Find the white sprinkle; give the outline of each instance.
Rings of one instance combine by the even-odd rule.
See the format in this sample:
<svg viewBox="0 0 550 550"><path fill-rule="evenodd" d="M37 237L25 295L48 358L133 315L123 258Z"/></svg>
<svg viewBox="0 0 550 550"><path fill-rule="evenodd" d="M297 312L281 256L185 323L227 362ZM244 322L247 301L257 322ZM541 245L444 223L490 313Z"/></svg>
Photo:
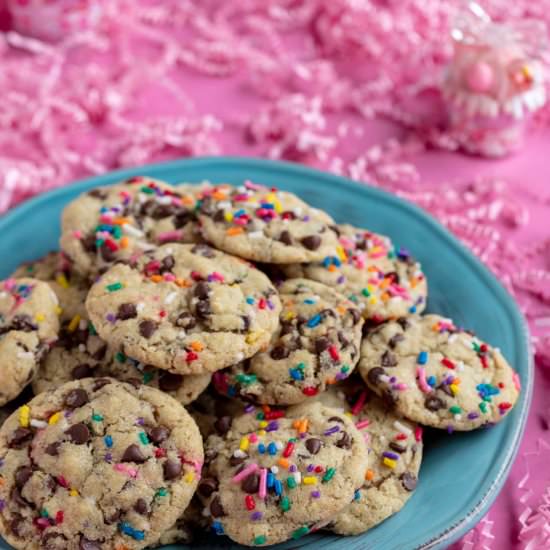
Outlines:
<svg viewBox="0 0 550 550"><path fill-rule="evenodd" d="M218 207L222 209L231 209L232 205L230 201L219 201L217 204Z"/></svg>
<svg viewBox="0 0 550 550"><path fill-rule="evenodd" d="M165 297L164 302L167 305L173 302L176 298L178 294L177 292L171 292Z"/></svg>
<svg viewBox="0 0 550 550"><path fill-rule="evenodd" d="M280 441L276 441L275 443L276 447L278 450L282 450L283 449L283 445Z"/></svg>
<svg viewBox="0 0 550 550"><path fill-rule="evenodd" d="M463 371L465 367L464 363L462 361L458 361L460 362L456 363L456 370L459 371Z"/></svg>
<svg viewBox="0 0 550 550"><path fill-rule="evenodd" d="M448 343L452 343L456 340L457 336L454 332L453 334L451 334L448 338Z"/></svg>
<svg viewBox="0 0 550 550"><path fill-rule="evenodd" d="M177 335L178 338L183 339L186 337L186 332L183 330L182 330L178 332Z"/></svg>
<svg viewBox="0 0 550 550"><path fill-rule="evenodd" d="M242 361L244 358L244 354L242 353L238 353L240 354L237 354L235 359L236 361L237 362Z"/></svg>
<svg viewBox="0 0 550 550"><path fill-rule="evenodd" d="M129 224L123 224L122 227L123 232L132 236L137 237L141 237L145 234L142 231L135 227Z"/></svg>
<svg viewBox="0 0 550 550"><path fill-rule="evenodd" d="M168 196L157 196L156 198L156 202L160 204L167 205L172 203L172 197Z"/></svg>
<svg viewBox="0 0 550 550"><path fill-rule="evenodd" d="M264 235L263 231L255 231L248 234L248 237L254 239L262 238Z"/></svg>
<svg viewBox="0 0 550 550"><path fill-rule="evenodd" d="M455 413L454 418L456 421L460 421L462 419L462 415L458 414L456 414Z"/></svg>
<svg viewBox="0 0 550 550"><path fill-rule="evenodd" d="M238 449L233 452L233 456L237 458L245 458L247 457L247 453L239 449Z"/></svg>
<svg viewBox="0 0 550 550"><path fill-rule="evenodd" d="M138 247L144 250L152 250L156 247L150 243L148 243L141 241L136 241L135 244Z"/></svg>
<svg viewBox="0 0 550 550"><path fill-rule="evenodd" d="M411 430L400 422L396 420L393 425L396 429L397 431L410 435L412 434L412 430Z"/></svg>
<svg viewBox="0 0 550 550"><path fill-rule="evenodd" d="M298 470L298 472L294 472L293 475L297 485L301 484L301 474Z"/></svg>
<svg viewBox="0 0 550 550"><path fill-rule="evenodd" d="M16 356L20 359L34 359L34 354L31 352L18 352Z"/></svg>
<svg viewBox="0 0 550 550"><path fill-rule="evenodd" d="M367 432L363 432L363 433L364 440L367 444L369 440L369 433Z"/></svg>
<svg viewBox="0 0 550 550"><path fill-rule="evenodd" d="M386 375L380 375L378 378L383 382L387 384L390 380L390 377Z"/></svg>
<svg viewBox="0 0 550 550"><path fill-rule="evenodd" d="M48 426L48 423L44 421L36 419L32 419L31 418L30 423L31 426L39 429L44 428Z"/></svg>
<svg viewBox="0 0 550 550"><path fill-rule="evenodd" d="M169 247L165 249L165 251L167 254L171 254L173 253L173 249L170 247Z"/></svg>
<svg viewBox="0 0 550 550"><path fill-rule="evenodd" d="M202 511L202 516L205 517L210 517L211 513L208 507L204 507Z"/></svg>
<svg viewBox="0 0 550 550"><path fill-rule="evenodd" d="M270 470L274 475L278 474L279 470L279 468L275 465L270 468Z"/></svg>
<svg viewBox="0 0 550 550"><path fill-rule="evenodd" d="M302 207L298 207L294 209L293 212L297 217L300 217L302 215L303 211Z"/></svg>
<svg viewBox="0 0 550 550"><path fill-rule="evenodd" d="M461 338L460 341L466 348L466 349L470 350L474 349L472 347L472 341L465 338Z"/></svg>
<svg viewBox="0 0 550 550"><path fill-rule="evenodd" d="M141 302L137 304L136 309L138 312L138 313L142 312L145 307L145 304Z"/></svg>

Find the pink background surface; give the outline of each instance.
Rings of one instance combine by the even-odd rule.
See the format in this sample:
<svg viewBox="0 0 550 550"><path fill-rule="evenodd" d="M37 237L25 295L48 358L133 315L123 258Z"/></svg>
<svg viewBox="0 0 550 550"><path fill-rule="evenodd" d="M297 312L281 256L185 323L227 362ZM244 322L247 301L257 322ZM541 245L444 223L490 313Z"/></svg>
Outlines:
<svg viewBox="0 0 550 550"><path fill-rule="evenodd" d="M289 159L336 171L396 192L428 209L478 253L515 296L530 322L537 353L535 394L526 434L508 482L486 518L455 547L465 549L550 548L548 525L550 490L550 403L547 397L550 390L550 133L547 111L531 131L524 150L516 156L498 161L469 157L441 146L445 133L426 138L426 121L441 121L441 104L434 88L449 51L447 32L452 10L431 1L375 2L380 12L361 20L357 29L340 21L341 35L319 25L339 10L354 15L348 2L334 0L334 13L321 2L236 2L226 9L217 2L112 2L100 27L76 32L77 46L67 46L70 32L57 44L30 43L24 35L4 35L0 41L0 91L4 99L0 108L0 211L43 189L71 183L75 178L127 165L200 154L266 156ZM549 17L544 1L529 9L530 2L499 3L495 0L488 5L512 20L528 13ZM392 85L384 91L384 80L376 77L381 89L369 90L370 76L382 73ZM410 84L431 74L420 94L411 92ZM394 27L392 32L373 30L384 16ZM52 65L60 70L56 81L42 94L42 87L52 75ZM423 115L402 126L410 108ZM315 76L301 77L297 66L313 71ZM390 64L379 61L383 53L394 58ZM107 45L103 51L88 47L87 43ZM291 16L280 19L270 7ZM416 28L423 28L421 41L415 38ZM4 18L3 27L10 30L10 23ZM360 43L365 35L374 42ZM50 107L54 97L61 106ZM407 65L419 69L408 74Z"/></svg>

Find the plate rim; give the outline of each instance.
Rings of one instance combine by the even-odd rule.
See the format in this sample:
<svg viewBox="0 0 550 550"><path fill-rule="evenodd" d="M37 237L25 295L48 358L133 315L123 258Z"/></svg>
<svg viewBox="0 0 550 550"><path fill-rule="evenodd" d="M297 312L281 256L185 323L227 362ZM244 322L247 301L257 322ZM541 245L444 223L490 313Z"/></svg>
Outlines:
<svg viewBox="0 0 550 550"><path fill-rule="evenodd" d="M463 515L461 519L416 548L420 550L428 550L450 544L465 534L479 522L497 497L507 478L519 449L526 425L532 398L534 383L534 362L528 325L515 301L495 275L475 256L471 250L429 213L411 202L377 187L342 176L326 172L300 164L243 156L201 156L149 164L116 170L74 181L34 196L20 203L0 216L0 231L18 218L40 207L42 203L62 197L68 193L79 193L92 186L109 184L137 175L147 175L152 177L168 170L181 170L185 177L185 170L191 168L196 170L202 167L225 166L240 169L249 167L253 170L274 170L279 173L322 180L326 183L336 183L357 192L366 192L381 200L389 202L403 210L407 210L440 235L450 245L458 249L465 258L488 283L499 299L503 301L521 330L517 340L522 344L521 355L526 355L527 374L522 390L525 395L519 417L512 435L512 441L501 467L498 471L493 482L475 505ZM184 177L178 183L186 181Z"/></svg>

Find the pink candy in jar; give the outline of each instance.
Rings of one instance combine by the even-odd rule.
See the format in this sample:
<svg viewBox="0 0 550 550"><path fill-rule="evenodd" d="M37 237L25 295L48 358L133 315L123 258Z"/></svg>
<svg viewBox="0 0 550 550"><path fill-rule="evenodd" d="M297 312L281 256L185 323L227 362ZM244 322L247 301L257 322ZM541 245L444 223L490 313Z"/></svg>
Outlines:
<svg viewBox="0 0 550 550"><path fill-rule="evenodd" d="M6 4L10 14L13 29L21 34L49 41L57 41L74 32L87 30L97 24L101 16L103 0L6 0Z"/></svg>
<svg viewBox="0 0 550 550"><path fill-rule="evenodd" d="M546 49L546 25L537 21L524 21L508 25L493 22L478 5L472 2L468 13L463 14L453 29L454 56L447 70L443 87L443 94L447 104L449 129L464 150L472 153L490 157L501 157L518 150L522 145L527 125L533 113L546 103L545 70L541 58Z"/></svg>

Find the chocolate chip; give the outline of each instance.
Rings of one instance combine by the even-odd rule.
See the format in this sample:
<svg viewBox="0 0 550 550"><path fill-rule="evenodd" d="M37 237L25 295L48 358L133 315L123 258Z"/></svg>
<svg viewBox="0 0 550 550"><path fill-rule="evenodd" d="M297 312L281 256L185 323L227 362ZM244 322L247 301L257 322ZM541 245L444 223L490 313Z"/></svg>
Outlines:
<svg viewBox="0 0 550 550"><path fill-rule="evenodd" d="M241 487L243 491L249 494L255 494L259 488L260 477L257 473L252 473L243 480Z"/></svg>
<svg viewBox="0 0 550 550"><path fill-rule="evenodd" d="M196 244L192 249L191 251L196 254L200 255L207 258L214 258L216 255L213 249L209 246L205 244Z"/></svg>
<svg viewBox="0 0 550 550"><path fill-rule="evenodd" d="M97 350L92 353L92 358L98 361L100 361L104 359L107 349L107 344L103 344L99 346Z"/></svg>
<svg viewBox="0 0 550 550"><path fill-rule="evenodd" d="M87 194L92 197L100 200L104 200L107 198L107 194L105 191L98 189L91 189Z"/></svg>
<svg viewBox="0 0 550 550"><path fill-rule="evenodd" d="M24 520L22 516L18 514L14 514L14 516L10 523L10 529L12 533L18 537L22 537L24 532Z"/></svg>
<svg viewBox="0 0 550 550"><path fill-rule="evenodd" d="M425 407L429 410L434 412L446 407L446 406L445 402L441 399L435 396L428 396L425 401Z"/></svg>
<svg viewBox="0 0 550 550"><path fill-rule="evenodd" d="M178 478L181 474L182 470L182 466L181 462L176 460L168 459L163 466L164 480L172 480Z"/></svg>
<svg viewBox="0 0 550 550"><path fill-rule="evenodd" d="M412 473L406 472L402 474L401 479L403 487L408 491L409 491L413 492L417 485L417 478Z"/></svg>
<svg viewBox="0 0 550 550"><path fill-rule="evenodd" d="M345 312L348 314L352 317L353 325L355 325L359 323L361 319L362 318L361 313L358 309L354 308L350 308Z"/></svg>
<svg viewBox="0 0 550 550"><path fill-rule="evenodd" d="M157 323L151 320L144 320L139 323L138 328L140 335L147 339L149 339L157 329Z"/></svg>
<svg viewBox="0 0 550 550"><path fill-rule="evenodd" d="M80 240L81 245L86 252L91 253L96 253L97 249L97 241L95 235L96 234L90 234Z"/></svg>
<svg viewBox="0 0 550 550"><path fill-rule="evenodd" d="M173 222L175 229L179 229L186 225L187 223L193 219L193 214L186 210L182 210L175 214L173 218Z"/></svg>
<svg viewBox="0 0 550 550"><path fill-rule="evenodd" d="M210 289L208 283L201 281L195 285L193 293L195 297L199 298L199 300L205 300L208 298Z"/></svg>
<svg viewBox="0 0 550 550"><path fill-rule="evenodd" d="M279 344L272 349L270 353L271 358L275 360L280 360L284 359L288 357L290 353L290 350L283 344Z"/></svg>
<svg viewBox="0 0 550 550"><path fill-rule="evenodd" d="M400 325L403 330L404 331L405 331L410 327L410 323L407 318L403 317L396 319L396 322Z"/></svg>
<svg viewBox="0 0 550 550"><path fill-rule="evenodd" d="M135 444L131 444L131 445L127 447L122 456L121 462L132 462L140 464L146 461L147 459L141 450L139 446Z"/></svg>
<svg viewBox="0 0 550 550"><path fill-rule="evenodd" d="M438 389L442 390L444 393L451 397L454 397L454 394L448 384L443 383L438 386Z"/></svg>
<svg viewBox="0 0 550 550"><path fill-rule="evenodd" d="M214 492L216 491L219 485L217 479L213 478L205 478L201 480L201 481L197 489L200 495L207 498Z"/></svg>
<svg viewBox="0 0 550 550"><path fill-rule="evenodd" d="M283 231L282 231L279 237L279 241L280 241L284 244L289 246L293 244L293 240L289 231L285 230Z"/></svg>
<svg viewBox="0 0 550 550"><path fill-rule="evenodd" d="M133 507L135 511L141 515L145 515L148 511L148 508L147 503L144 498L140 498L135 502L134 507Z"/></svg>
<svg viewBox="0 0 550 550"><path fill-rule="evenodd" d="M125 380L125 382L131 385L136 389L137 389L142 385L142 381L140 379L136 378L129 378Z"/></svg>
<svg viewBox="0 0 550 550"><path fill-rule="evenodd" d="M184 379L182 375L166 372L159 375L159 389L166 392L173 391L177 391L182 385Z"/></svg>
<svg viewBox="0 0 550 550"><path fill-rule="evenodd" d="M100 248L100 252L102 259L106 262L112 262L116 259L115 253L105 242Z"/></svg>
<svg viewBox="0 0 550 550"><path fill-rule="evenodd" d="M233 466L237 466L241 464L246 460L247 456L243 457L237 456L231 456L229 460L230 465Z"/></svg>
<svg viewBox="0 0 550 550"><path fill-rule="evenodd" d="M213 217L213 220L217 222L225 222L225 211L222 209L217 209Z"/></svg>
<svg viewBox="0 0 550 550"><path fill-rule="evenodd" d="M154 444L158 445L165 441L170 435L170 430L164 426L161 425L153 428L149 433L149 438Z"/></svg>
<svg viewBox="0 0 550 550"><path fill-rule="evenodd" d="M27 466L22 466L16 470L15 475L15 482L18 488L22 488L32 475L33 471L31 467Z"/></svg>
<svg viewBox="0 0 550 550"><path fill-rule="evenodd" d="M310 438L305 441L305 446L308 451L312 454L314 455L318 453L321 447L322 443L320 439L314 438Z"/></svg>
<svg viewBox="0 0 550 550"><path fill-rule="evenodd" d="M62 533L54 532L45 533L40 542L42 550L60 550L64 549L68 547L67 543L67 539Z"/></svg>
<svg viewBox="0 0 550 550"><path fill-rule="evenodd" d="M397 365L398 363L396 356L387 350L382 354L381 359L381 365L384 367L393 367Z"/></svg>
<svg viewBox="0 0 550 550"><path fill-rule="evenodd" d="M117 316L118 320L127 320L132 319L137 317L137 312L136 305L131 303L123 303L118 307Z"/></svg>
<svg viewBox="0 0 550 550"><path fill-rule="evenodd" d="M373 385L377 385L379 382L380 375L381 376L385 374L385 370L384 369L379 367L375 367L375 368L370 369L367 376L369 382Z"/></svg>
<svg viewBox="0 0 550 550"><path fill-rule="evenodd" d="M196 324L196 320L189 312L184 312L176 319L175 324L177 326L186 329L192 329Z"/></svg>
<svg viewBox="0 0 550 550"><path fill-rule="evenodd" d="M321 243L321 239L322 238L317 235L312 235L304 237L300 240L301 244L306 248L310 250L317 250L319 247Z"/></svg>
<svg viewBox="0 0 550 550"><path fill-rule="evenodd" d="M247 315L242 315L241 318L243 322L243 329L241 329L245 332L248 332L249 329L251 324L250 319L251 318Z"/></svg>
<svg viewBox="0 0 550 550"><path fill-rule="evenodd" d="M315 350L317 354L320 354L326 350L327 350L330 345L330 342L328 338L324 337L320 337L315 340L314 346L315 344Z"/></svg>
<svg viewBox="0 0 550 550"><path fill-rule="evenodd" d="M82 535L79 544L79 550L101 550L102 546L100 543L88 539L83 536Z"/></svg>
<svg viewBox="0 0 550 550"><path fill-rule="evenodd" d="M19 506L23 508L28 507L34 507L26 500L25 500L21 494L20 489L14 486L10 494L10 498Z"/></svg>
<svg viewBox="0 0 550 550"><path fill-rule="evenodd" d="M90 438L90 432L88 427L83 423L79 423L74 425L67 429L64 433L67 434L72 442L78 445L84 444L88 442Z"/></svg>
<svg viewBox="0 0 550 550"><path fill-rule="evenodd" d="M89 377L92 375L93 371L89 364L80 364L73 368L71 372L72 378L76 380L84 378Z"/></svg>
<svg viewBox="0 0 550 550"><path fill-rule="evenodd" d="M33 435L32 431L26 428L17 428L12 434L9 440L9 447L11 448L20 449L33 439Z"/></svg>
<svg viewBox="0 0 550 550"><path fill-rule="evenodd" d="M46 455L47 454L51 456L58 456L59 452L59 449L61 445L61 442L54 442L50 444L45 448Z"/></svg>
<svg viewBox="0 0 550 550"><path fill-rule="evenodd" d="M81 407L85 404L89 402L89 397L86 391L80 388L77 388L72 390L66 395L64 400L64 404L67 408L74 409Z"/></svg>
<svg viewBox="0 0 550 550"><path fill-rule="evenodd" d="M390 441L389 447L393 450L399 453L404 453L407 449L407 447L394 441L392 441L391 443Z"/></svg>
<svg viewBox="0 0 550 550"><path fill-rule="evenodd" d="M167 272L171 272L173 268L175 265L175 259L173 255L168 255L162 259L161 264L162 264L161 273Z"/></svg>
<svg viewBox="0 0 550 550"><path fill-rule="evenodd" d="M216 517L215 518L224 516L225 512L221 504L221 502L219 496L215 496L210 505L210 510L212 517Z"/></svg>
<svg viewBox="0 0 550 550"><path fill-rule="evenodd" d="M113 513L105 517L105 522L107 525L111 525L118 522L120 519L122 515L122 510L118 510ZM123 488L123 489L126 488L126 483Z"/></svg>
<svg viewBox="0 0 550 550"><path fill-rule="evenodd" d="M216 207L213 198L210 196L206 196L200 201L200 205L199 209L201 213L211 217L215 212L216 211Z"/></svg>
<svg viewBox="0 0 550 550"><path fill-rule="evenodd" d="M93 391L97 391L105 386L110 384L111 383L110 379L103 378L95 380L93 387Z"/></svg>
<svg viewBox="0 0 550 550"><path fill-rule="evenodd" d="M397 344L405 339L403 335L399 333L396 333L396 334L392 336L388 342L389 348L394 349L395 348Z"/></svg>
<svg viewBox="0 0 550 550"><path fill-rule="evenodd" d="M14 316L12 320L11 327L14 330L22 331L26 332L30 332L38 329L38 326L34 323L29 315L25 314L20 314L15 316Z"/></svg>
<svg viewBox="0 0 550 550"><path fill-rule="evenodd" d="M232 424L232 417L230 416L222 416L215 421L214 426L219 435L225 435L229 430Z"/></svg>
<svg viewBox="0 0 550 550"><path fill-rule="evenodd" d="M208 300L200 300L196 305L195 307L196 313L198 317L203 318L207 317L211 312L211 309L210 304Z"/></svg>
<svg viewBox="0 0 550 550"><path fill-rule="evenodd" d="M347 449L351 448L352 443L353 441L351 436L346 432L342 432L341 438L339 440L336 444L336 446L340 448Z"/></svg>
<svg viewBox="0 0 550 550"><path fill-rule="evenodd" d="M333 416L328 419L328 422L337 422L343 424L344 424L344 420L341 417Z"/></svg>

